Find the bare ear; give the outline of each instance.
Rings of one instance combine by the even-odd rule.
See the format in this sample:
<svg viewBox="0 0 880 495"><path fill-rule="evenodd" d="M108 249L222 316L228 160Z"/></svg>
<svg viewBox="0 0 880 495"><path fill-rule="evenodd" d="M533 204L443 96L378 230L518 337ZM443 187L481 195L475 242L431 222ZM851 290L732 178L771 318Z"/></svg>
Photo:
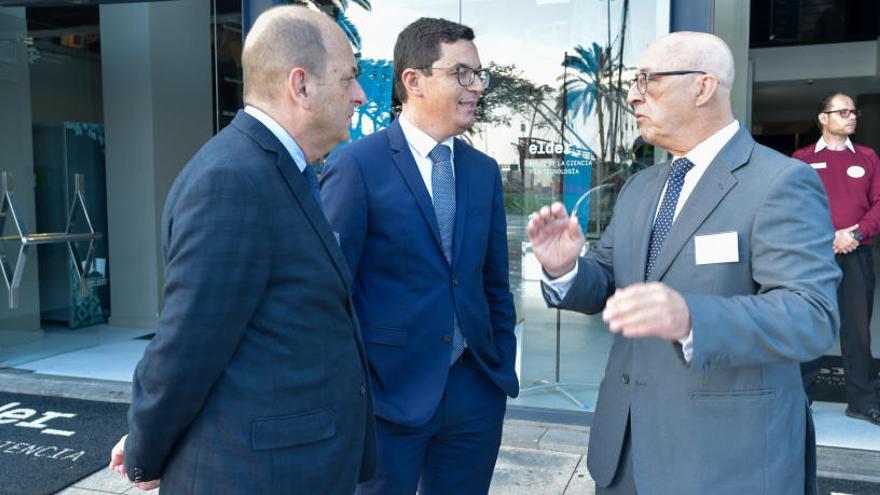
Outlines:
<svg viewBox="0 0 880 495"><path fill-rule="evenodd" d="M309 107L309 99L307 86L308 78L308 74L303 68L295 67L289 72L287 82L287 90L292 100L296 102L301 106L307 108Z"/></svg>
<svg viewBox="0 0 880 495"><path fill-rule="evenodd" d="M401 77L402 82L407 94L418 97L423 95L423 81L424 75L421 71L411 68L407 68L402 72Z"/></svg>
<svg viewBox="0 0 880 495"><path fill-rule="evenodd" d="M823 128L827 126L828 124L828 114L824 113L819 113L817 118L822 127Z"/></svg>
<svg viewBox="0 0 880 495"><path fill-rule="evenodd" d="M711 75L707 74L698 77L696 81L696 106L702 106L711 101L717 90L719 82L718 79Z"/></svg>

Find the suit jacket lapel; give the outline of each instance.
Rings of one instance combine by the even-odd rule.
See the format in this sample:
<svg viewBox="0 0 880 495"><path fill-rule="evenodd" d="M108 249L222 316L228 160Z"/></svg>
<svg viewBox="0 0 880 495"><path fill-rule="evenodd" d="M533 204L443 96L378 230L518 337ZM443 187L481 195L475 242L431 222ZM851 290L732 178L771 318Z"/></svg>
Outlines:
<svg viewBox="0 0 880 495"><path fill-rule="evenodd" d="M661 279L681 250L692 237L698 228L715 209L737 181L731 172L747 162L755 143L745 129L741 128L712 161L683 206L672 226L659 255L650 280L655 281Z"/></svg>
<svg viewBox="0 0 880 495"><path fill-rule="evenodd" d="M470 179L468 177L470 172L470 168L464 164L467 160L466 153L466 148L458 139L454 139L454 170L456 193L456 208L455 225L453 243L453 265L458 259L464 240L465 227L467 220L467 211Z"/></svg>
<svg viewBox="0 0 880 495"><path fill-rule="evenodd" d="M441 253L443 252L442 241L433 204L417 165L414 159L398 122L395 120L387 129L388 136L393 159L407 185L417 202L421 211L433 234L436 243Z"/></svg>
<svg viewBox="0 0 880 495"><path fill-rule="evenodd" d="M273 153L277 156L276 165L283 178L295 199L300 205L307 219L317 234L326 251L331 258L342 279L347 291L351 289L351 274L343 254L321 209L313 196L304 176L300 173L297 165L285 148L265 126L249 115L240 111L233 122L240 129L253 138L267 151Z"/></svg>

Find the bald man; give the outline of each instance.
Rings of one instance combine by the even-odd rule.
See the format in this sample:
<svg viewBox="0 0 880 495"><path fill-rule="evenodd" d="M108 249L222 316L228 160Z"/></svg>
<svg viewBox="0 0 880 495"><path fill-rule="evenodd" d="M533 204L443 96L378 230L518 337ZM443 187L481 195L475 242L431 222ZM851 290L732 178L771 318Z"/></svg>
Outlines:
<svg viewBox="0 0 880 495"><path fill-rule="evenodd" d="M798 362L816 358L832 345L837 334L836 287L841 277L830 248L834 234L823 186L809 166L757 144L733 117L729 98L734 75L732 53L718 37L697 33L675 33L656 40L643 54L628 96L644 140L668 150L673 159L635 174L621 189L611 224L585 257L577 258L585 241L576 219L569 217L561 203L543 207L529 222L528 232L534 251L545 270L544 292L549 304L588 314L601 313L614 339L592 422L587 464L600 494L765 495L816 493L815 444L810 413L801 383Z"/></svg>
<svg viewBox="0 0 880 495"><path fill-rule="evenodd" d="M277 7L260 15L247 37L243 51L246 108L194 156L179 175L168 195L162 225L165 278L164 301L156 334L134 373L128 433L111 452L111 467L143 489L154 488L161 477L162 494L349 494L371 473L374 454L373 412L363 350L350 300L351 277L342 253L322 212L314 172L309 166L346 138L353 108L364 100L352 51L342 31L326 17L300 7Z"/></svg>

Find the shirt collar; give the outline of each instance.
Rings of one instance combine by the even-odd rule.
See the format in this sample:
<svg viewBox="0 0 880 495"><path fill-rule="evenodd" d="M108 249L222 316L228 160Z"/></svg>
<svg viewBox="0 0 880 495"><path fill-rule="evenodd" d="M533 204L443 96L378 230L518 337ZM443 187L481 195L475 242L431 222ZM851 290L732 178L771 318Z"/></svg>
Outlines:
<svg viewBox="0 0 880 495"><path fill-rule="evenodd" d="M736 133L740 127L738 121L735 120L730 123L706 139L688 152L685 156L690 162L694 164L694 168L704 170L709 166L721 150Z"/></svg>
<svg viewBox="0 0 880 495"><path fill-rule="evenodd" d="M454 139L452 136L441 143L439 143L430 136L418 128L401 114L398 118L401 129L407 142L410 146L412 150L418 154L420 158L429 159L429 153L439 144L447 145L450 149L450 161L454 160Z"/></svg>
<svg viewBox="0 0 880 495"><path fill-rule="evenodd" d="M820 137L816 144L814 149L814 153L817 153L826 148L833 151L839 151L845 148L849 149L851 152L855 153L854 147L849 137L847 137L842 147L836 148L832 148L820 135Z"/></svg>
<svg viewBox="0 0 880 495"><path fill-rule="evenodd" d="M281 142L292 158L301 172L304 170L307 164L304 154L294 139L288 134L286 130L271 117L255 107L249 105L244 107L244 111L259 121Z"/></svg>

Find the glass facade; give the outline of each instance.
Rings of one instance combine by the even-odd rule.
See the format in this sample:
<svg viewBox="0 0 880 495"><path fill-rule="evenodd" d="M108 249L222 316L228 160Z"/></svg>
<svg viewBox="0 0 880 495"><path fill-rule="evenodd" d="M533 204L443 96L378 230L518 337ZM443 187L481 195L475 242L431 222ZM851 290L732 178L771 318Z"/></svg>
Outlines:
<svg viewBox="0 0 880 495"><path fill-rule="evenodd" d="M497 160L502 173L508 226L511 288L518 308L519 372L524 393L513 404L579 410L592 410L611 339L600 318L548 310L539 292L540 267L531 252L525 230L530 212L557 199L578 215L589 242L595 241L608 223L618 190L629 175L663 157L641 142L625 98L639 55L650 41L669 30L669 0L375 0L368 11L357 2L348 2L340 21L359 52L363 86L368 97L352 120L352 140L389 125L395 108L391 90L393 45L400 30L419 16L442 17L472 26L483 66L492 72L492 84L480 103L478 125L461 137ZM8 131L0 137L7 152L2 168L16 175L16 191L37 190L37 196L18 194L29 222L39 230L40 204L49 205L56 214L63 197L41 199L39 192L50 185L42 168L43 128L95 130L88 154L92 176L106 177L106 186L89 187L86 195L101 196L97 207L109 210L110 221L97 227L109 237L110 253L100 265L105 287L114 289L112 311L108 303L84 322L110 317L110 326L147 328L160 302L153 293L161 293L161 268L150 250L156 240L152 225L160 215L165 191L184 162L209 136L186 135L174 126L195 114L214 132L227 125L241 104L242 4L236 0L212 0L209 7L192 8L185 2L0 9L3 32L16 34L0 42L0 88L7 109L24 100L31 105L1 116ZM25 272L19 310L0 309L1 363L13 364L25 358L14 354L16 329L67 332L69 271L56 268L67 263L61 246L44 247ZM175 65L182 45L174 45L175 29L193 31L192 40L206 40L186 64ZM210 104L185 109L192 99L176 100L187 84L210 91ZM14 265L14 251L4 242L3 261ZM29 340L37 339L41 332L24 332ZM97 342L78 340L72 346L93 345ZM332 10L330 2L312 2ZM110 284L110 258L115 265ZM154 55L140 58L148 48Z"/></svg>
<svg viewBox="0 0 880 495"><path fill-rule="evenodd" d="M531 212L557 199L576 212L589 243L597 241L609 221L620 187L631 174L665 159L665 152L641 142L625 97L639 57L651 40L664 34L685 9L691 16L672 25L714 30L730 42L737 60L737 77L749 90L738 103L752 114L742 119L760 142L786 153L819 137L814 123L816 101L828 90L845 90L863 111L854 141L880 149L880 88L876 74L879 3L872 0L752 0L740 16L723 14L746 2L665 0L372 0L369 11L355 1L308 0L340 20L360 54L361 82L369 100L352 117L352 140L389 125L398 106L392 98L392 51L398 32L419 16L444 17L473 27L482 64L492 72L491 89L481 98L478 125L461 137L497 160L503 180L509 239L510 280L517 311L518 364L522 393L511 405L574 411L592 411L612 338L600 318L547 309L540 292L540 268L531 251L525 230ZM97 379L128 380L132 371L122 366L108 374L92 360L71 357L69 369L50 363L52 357L102 347L135 363L155 328L163 281L158 226L166 193L183 165L204 142L228 123L242 105L241 46L249 15L276 0L175 0L136 2L97 0L47 7L44 0L19 0L20 7L0 7L0 172L6 172L24 224L34 233L63 230L74 189L72 174L85 172L87 205L96 230L106 235L89 275L90 296L78 298L72 260L63 244L30 249L26 257L14 308L0 297L0 367ZM839 395L813 406L821 445L876 450L876 432L843 422L840 352L837 346L829 350L823 374ZM8 210L0 210L0 262L10 275L19 260L17 232ZM873 312L873 356L880 356L880 311ZM844 440L828 435L841 429L851 436Z"/></svg>

